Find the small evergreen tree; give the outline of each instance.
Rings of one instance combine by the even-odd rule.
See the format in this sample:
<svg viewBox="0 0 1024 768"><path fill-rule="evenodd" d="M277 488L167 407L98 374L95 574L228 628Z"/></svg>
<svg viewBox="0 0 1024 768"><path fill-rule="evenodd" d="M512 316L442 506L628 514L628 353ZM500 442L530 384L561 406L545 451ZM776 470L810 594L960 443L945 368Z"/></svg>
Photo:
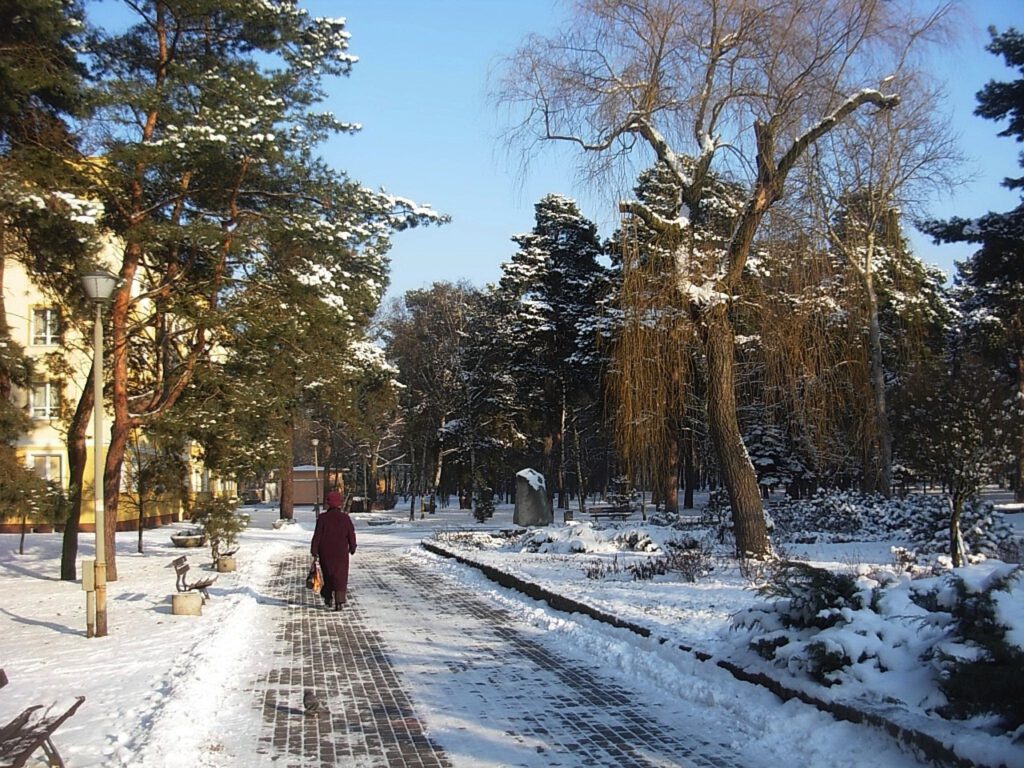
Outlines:
<svg viewBox="0 0 1024 768"><path fill-rule="evenodd" d="M248 515L236 514L236 504L225 498L218 497L203 500L197 503L192 514L192 521L201 526L211 547L211 555L215 566L219 558L229 553L236 544L238 536L246 527L249 521Z"/></svg>

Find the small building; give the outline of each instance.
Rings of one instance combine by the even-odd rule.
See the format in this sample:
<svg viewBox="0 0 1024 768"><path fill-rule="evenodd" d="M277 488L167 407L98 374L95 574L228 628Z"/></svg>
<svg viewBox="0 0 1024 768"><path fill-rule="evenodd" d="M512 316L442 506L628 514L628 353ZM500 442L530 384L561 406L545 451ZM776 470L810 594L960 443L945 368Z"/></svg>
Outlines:
<svg viewBox="0 0 1024 768"><path fill-rule="evenodd" d="M298 505L315 505L318 501L322 505L324 498L322 487L325 479L324 468L313 465L299 465L293 467L293 504Z"/></svg>

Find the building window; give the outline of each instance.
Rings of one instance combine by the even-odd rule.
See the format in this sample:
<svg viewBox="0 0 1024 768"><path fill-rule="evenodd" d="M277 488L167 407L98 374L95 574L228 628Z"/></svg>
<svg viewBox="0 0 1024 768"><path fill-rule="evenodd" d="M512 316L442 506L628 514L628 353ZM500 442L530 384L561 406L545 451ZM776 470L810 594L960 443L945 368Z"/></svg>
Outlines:
<svg viewBox="0 0 1024 768"><path fill-rule="evenodd" d="M60 340L60 318L59 311L54 308L35 308L33 312L32 345L58 345Z"/></svg>
<svg viewBox="0 0 1024 768"><path fill-rule="evenodd" d="M60 387L57 381L48 381L43 383L39 383L34 386L31 393L31 403L32 417L36 419L53 419L58 417L60 402Z"/></svg>
<svg viewBox="0 0 1024 768"><path fill-rule="evenodd" d="M38 476L46 480L56 483L60 483L62 479L62 458L60 454L42 455L37 455L32 456L32 465L34 473Z"/></svg>

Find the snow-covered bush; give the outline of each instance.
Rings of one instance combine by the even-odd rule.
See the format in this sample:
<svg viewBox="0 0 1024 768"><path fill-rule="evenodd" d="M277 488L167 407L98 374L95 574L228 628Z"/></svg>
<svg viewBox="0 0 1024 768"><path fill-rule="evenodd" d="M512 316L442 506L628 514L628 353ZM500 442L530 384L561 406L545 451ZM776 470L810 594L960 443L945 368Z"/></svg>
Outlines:
<svg viewBox="0 0 1024 768"><path fill-rule="evenodd" d="M992 560L919 580L884 569L870 570L863 566L856 574L834 573L800 563L782 563L762 592L770 601L736 614L732 630L747 633L746 644L763 658L792 675L808 678L826 686L845 685L866 692L886 691L886 698L902 700L952 718L987 716L998 719L997 727L1024 732L1024 656L1024 568Z"/></svg>
<svg viewBox="0 0 1024 768"><path fill-rule="evenodd" d="M686 546L673 543L657 556L620 560L618 553L610 561L606 559L595 559L585 565L584 572L588 579L599 580L617 576L628 573L634 581L644 581L663 576L678 576L684 581L692 583L700 577L710 574L714 569L714 561L711 552L696 541L692 541Z"/></svg>
<svg viewBox="0 0 1024 768"><path fill-rule="evenodd" d="M936 619L907 599L893 599L886 592L891 585L910 585L910 579L886 570L871 571L864 569L856 574L836 573L801 563L782 563L762 591L772 601L738 613L734 618L733 630L749 632L748 646L765 659L797 676L804 676L826 686L841 684L864 684L891 671L901 678L922 674L921 654L929 647L929 638L942 637L942 625L949 617ZM892 611L899 617L889 623L878 614Z"/></svg>
<svg viewBox="0 0 1024 768"><path fill-rule="evenodd" d="M949 528L951 513L948 498L940 495L913 494L902 498L895 498L844 491L832 491L804 500L786 500L772 504L771 509L778 540L802 543L860 541L895 539L906 543L905 550L916 554L918 560L935 561L935 555L949 554ZM965 505L961 521L961 529L969 560L975 562L986 557L1008 560L1019 559L1020 543L1004 516L989 503L973 502Z"/></svg>
<svg viewBox="0 0 1024 768"><path fill-rule="evenodd" d="M1013 560L1019 558L1019 543L1013 529L1002 514L991 505L975 500L964 505L960 525L968 562L977 562L986 558ZM909 521L910 539L914 544L919 556L936 555L948 555L950 546L949 523L951 512L948 501L941 496L942 503L925 506L920 514Z"/></svg>
<svg viewBox="0 0 1024 768"><path fill-rule="evenodd" d="M1003 565L977 579L964 578L959 571L944 575L939 588L929 595L952 614L951 638L936 647L934 657L940 668L940 688L950 702L939 710L944 716L960 718L991 714L999 718L1001 726L1008 730L1020 729L1024 724L1024 638L1021 607L1024 602L1024 567Z"/></svg>

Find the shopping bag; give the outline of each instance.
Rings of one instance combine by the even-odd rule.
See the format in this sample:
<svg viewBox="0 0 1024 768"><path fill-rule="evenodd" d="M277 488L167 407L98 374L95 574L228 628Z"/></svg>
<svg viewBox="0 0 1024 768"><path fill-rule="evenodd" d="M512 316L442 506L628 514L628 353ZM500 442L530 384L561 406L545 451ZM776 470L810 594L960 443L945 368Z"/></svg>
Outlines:
<svg viewBox="0 0 1024 768"><path fill-rule="evenodd" d="M322 573L318 562L314 564L315 568L313 583L313 589L316 593L320 593L324 583Z"/></svg>
<svg viewBox="0 0 1024 768"><path fill-rule="evenodd" d="M319 592L323 584L323 580L322 573L320 569L318 561L314 561L310 567L306 580L306 587L315 591L315 592Z"/></svg>

